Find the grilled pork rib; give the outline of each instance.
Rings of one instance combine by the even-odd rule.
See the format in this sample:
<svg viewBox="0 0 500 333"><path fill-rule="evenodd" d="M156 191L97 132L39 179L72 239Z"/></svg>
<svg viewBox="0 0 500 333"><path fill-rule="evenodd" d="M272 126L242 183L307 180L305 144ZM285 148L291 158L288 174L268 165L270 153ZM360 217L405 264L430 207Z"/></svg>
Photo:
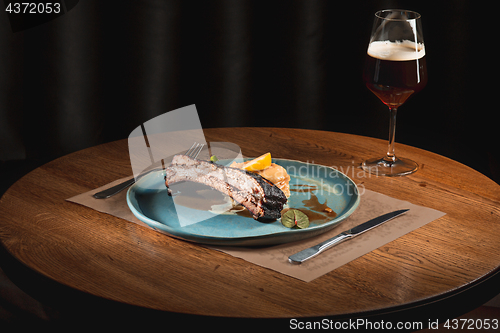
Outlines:
<svg viewBox="0 0 500 333"><path fill-rule="evenodd" d="M281 215L281 211L287 199L283 191L266 179L258 175L245 170L218 165L210 162L191 158L185 155L175 155L171 163L166 169L165 185L168 186L183 181L189 181L204 184L229 196L249 210L255 220L265 220L278 219Z"/></svg>

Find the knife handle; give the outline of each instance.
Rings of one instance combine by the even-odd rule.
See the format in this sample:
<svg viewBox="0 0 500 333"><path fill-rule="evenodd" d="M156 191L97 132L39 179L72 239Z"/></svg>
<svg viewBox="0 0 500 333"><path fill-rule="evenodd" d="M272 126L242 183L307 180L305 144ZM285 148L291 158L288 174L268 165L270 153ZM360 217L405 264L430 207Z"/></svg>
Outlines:
<svg viewBox="0 0 500 333"><path fill-rule="evenodd" d="M338 235L325 241L314 246L299 252L288 257L289 262L299 264L315 256L333 246L339 244L344 241L352 237L352 234L348 232L343 232Z"/></svg>
<svg viewBox="0 0 500 333"><path fill-rule="evenodd" d="M119 184L107 189L97 193L93 194L93 197L97 199L105 199L110 197L120 192L135 183L135 178L133 177Z"/></svg>

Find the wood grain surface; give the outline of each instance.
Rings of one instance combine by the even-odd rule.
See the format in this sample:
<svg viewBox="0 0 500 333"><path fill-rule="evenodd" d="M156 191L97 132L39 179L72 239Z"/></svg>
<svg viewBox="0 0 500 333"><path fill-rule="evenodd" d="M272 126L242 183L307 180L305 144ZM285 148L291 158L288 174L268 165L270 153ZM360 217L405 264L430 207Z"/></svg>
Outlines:
<svg viewBox="0 0 500 333"><path fill-rule="evenodd" d="M169 237L146 228L64 200L131 174L126 140L116 141L76 152L53 161L33 171L14 184L0 200L0 240L9 253L32 269L62 284L93 295L116 301L148 308L180 313L228 317L273 318L344 315L391 308L435 298L472 283L498 269L500 265L500 186L467 166L430 152L396 143L396 153L414 160L421 165L417 173L404 177L390 178L368 175L358 167L364 159L384 155L387 145L386 141L360 136L321 131L275 128L224 128L205 130L207 141L229 141L240 145L244 156L253 157L270 151L273 157L301 160L336 167L354 180L359 186L417 204L443 211L446 215L311 282L307 283L217 251Z"/></svg>

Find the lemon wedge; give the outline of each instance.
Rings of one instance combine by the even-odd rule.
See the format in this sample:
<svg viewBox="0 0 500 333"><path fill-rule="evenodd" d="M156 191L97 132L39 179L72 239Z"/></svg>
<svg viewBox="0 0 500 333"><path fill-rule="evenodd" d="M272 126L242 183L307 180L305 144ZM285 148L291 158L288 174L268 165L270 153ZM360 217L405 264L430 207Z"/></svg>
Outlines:
<svg viewBox="0 0 500 333"><path fill-rule="evenodd" d="M241 168L248 171L258 171L263 170L271 166L271 156L270 152L260 156L254 159L244 163L242 167Z"/></svg>

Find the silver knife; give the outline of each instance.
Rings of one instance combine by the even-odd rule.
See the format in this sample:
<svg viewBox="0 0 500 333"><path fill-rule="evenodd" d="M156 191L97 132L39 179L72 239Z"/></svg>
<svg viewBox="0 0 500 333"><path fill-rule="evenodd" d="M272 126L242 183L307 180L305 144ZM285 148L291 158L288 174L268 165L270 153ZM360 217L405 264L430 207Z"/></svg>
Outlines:
<svg viewBox="0 0 500 333"><path fill-rule="evenodd" d="M315 256L329 248L335 245L337 245L346 240L351 239L386 222L407 212L410 209L404 209L388 213L375 218L341 233L338 235L321 243L292 255L288 258L291 263L299 264Z"/></svg>

